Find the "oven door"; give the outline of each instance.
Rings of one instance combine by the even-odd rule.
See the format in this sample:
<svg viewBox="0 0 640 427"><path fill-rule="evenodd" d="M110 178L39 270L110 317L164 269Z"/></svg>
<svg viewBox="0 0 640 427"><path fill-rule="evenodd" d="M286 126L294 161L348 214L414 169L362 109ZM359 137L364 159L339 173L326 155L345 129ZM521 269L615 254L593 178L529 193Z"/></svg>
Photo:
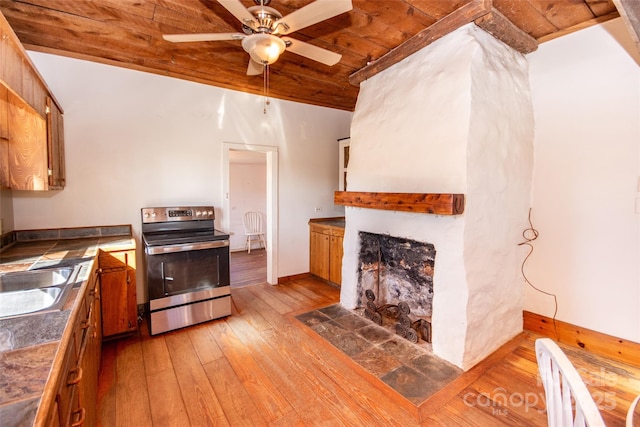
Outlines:
<svg viewBox="0 0 640 427"><path fill-rule="evenodd" d="M154 247L146 247L147 281L151 310L160 309L221 296L229 294L230 281L229 266L229 240L221 240L203 244Z"/></svg>

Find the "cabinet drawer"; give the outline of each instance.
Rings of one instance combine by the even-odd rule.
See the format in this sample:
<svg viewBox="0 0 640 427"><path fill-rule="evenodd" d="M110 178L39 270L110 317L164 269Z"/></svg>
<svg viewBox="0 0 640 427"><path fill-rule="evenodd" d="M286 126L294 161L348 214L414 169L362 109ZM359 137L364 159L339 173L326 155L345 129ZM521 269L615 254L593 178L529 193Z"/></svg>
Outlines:
<svg viewBox="0 0 640 427"><path fill-rule="evenodd" d="M340 237L344 237L344 228L332 227L330 231L331 236Z"/></svg>
<svg viewBox="0 0 640 427"><path fill-rule="evenodd" d="M323 234L330 235L330 228L324 225L315 224L311 223L310 226L310 231Z"/></svg>

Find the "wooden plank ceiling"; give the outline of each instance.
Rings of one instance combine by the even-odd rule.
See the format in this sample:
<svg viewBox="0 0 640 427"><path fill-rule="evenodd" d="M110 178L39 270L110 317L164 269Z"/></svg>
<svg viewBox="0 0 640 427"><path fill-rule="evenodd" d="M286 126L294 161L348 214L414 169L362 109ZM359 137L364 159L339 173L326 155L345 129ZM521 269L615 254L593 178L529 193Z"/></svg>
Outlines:
<svg viewBox="0 0 640 427"><path fill-rule="evenodd" d="M354 0L352 11L295 32L292 37L342 54L342 60L332 68L286 51L271 68L270 93L272 97L351 111L354 109L360 82L415 50L468 22L473 22L524 53L535 49L537 44L582 28L620 16L612 0ZM0 0L0 9L25 47L31 50L51 53L165 75L256 94L263 93L263 76L246 76L248 56L238 41L171 43L162 39L162 33L241 32L239 21L215 0ZM285 15L312 2L312 0L273 0L270 5ZM241 0L246 7L254 5L253 0Z"/></svg>

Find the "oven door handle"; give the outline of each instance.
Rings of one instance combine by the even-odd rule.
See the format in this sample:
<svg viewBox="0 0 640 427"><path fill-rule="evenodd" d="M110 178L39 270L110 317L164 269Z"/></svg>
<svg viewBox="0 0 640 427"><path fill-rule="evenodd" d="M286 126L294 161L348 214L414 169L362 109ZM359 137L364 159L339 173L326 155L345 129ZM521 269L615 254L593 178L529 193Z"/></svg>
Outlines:
<svg viewBox="0 0 640 427"><path fill-rule="evenodd" d="M189 244L170 245L153 247L155 246L145 248L148 255L155 255L168 253L183 252L187 251L208 249L217 248L227 247L230 245L229 240L218 240L220 241L201 242Z"/></svg>
<svg viewBox="0 0 640 427"><path fill-rule="evenodd" d="M173 277L167 276L165 274L165 263L161 261L161 273L162 285L162 289L163 295L167 296L169 294L166 292L165 281L173 281L174 279Z"/></svg>

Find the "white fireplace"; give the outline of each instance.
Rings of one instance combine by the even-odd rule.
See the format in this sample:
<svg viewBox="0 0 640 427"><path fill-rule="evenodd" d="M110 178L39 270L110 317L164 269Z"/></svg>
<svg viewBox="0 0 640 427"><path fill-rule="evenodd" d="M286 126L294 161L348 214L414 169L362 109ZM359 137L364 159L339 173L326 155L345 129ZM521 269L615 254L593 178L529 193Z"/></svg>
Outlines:
<svg viewBox="0 0 640 427"><path fill-rule="evenodd" d="M434 245L432 336L434 354L465 369L469 369L522 330L523 281L520 274L520 267L526 253L518 244L527 225L533 157L533 116L528 81L528 69L525 57L472 24L468 24L399 63L362 83L352 123L349 170L349 191L409 193L456 193L465 195L464 213L457 215L439 215L346 207L341 304L350 309L359 305L358 282L359 232L375 233Z"/></svg>

